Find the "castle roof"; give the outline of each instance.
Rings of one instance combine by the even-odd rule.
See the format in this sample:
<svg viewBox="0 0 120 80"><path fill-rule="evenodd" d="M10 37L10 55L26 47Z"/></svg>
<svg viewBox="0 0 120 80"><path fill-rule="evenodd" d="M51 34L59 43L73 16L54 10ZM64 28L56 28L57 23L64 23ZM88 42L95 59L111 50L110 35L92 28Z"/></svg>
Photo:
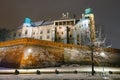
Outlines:
<svg viewBox="0 0 120 80"><path fill-rule="evenodd" d="M32 27L36 27L40 26L51 25L55 22L51 21L48 21L42 20L43 21L33 22L31 23Z"/></svg>

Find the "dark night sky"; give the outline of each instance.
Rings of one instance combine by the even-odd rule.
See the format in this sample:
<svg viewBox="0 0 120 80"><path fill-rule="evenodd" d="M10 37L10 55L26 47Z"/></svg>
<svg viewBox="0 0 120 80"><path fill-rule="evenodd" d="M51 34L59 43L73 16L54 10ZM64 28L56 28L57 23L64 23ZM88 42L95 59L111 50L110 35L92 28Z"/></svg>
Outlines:
<svg viewBox="0 0 120 80"><path fill-rule="evenodd" d="M0 27L8 28L13 29L17 27L22 24L23 21L25 17L29 17L33 20L31 21L36 21L43 20L51 18L52 19L59 19L61 16L62 12L69 12L71 15L76 14L77 18L80 18L82 13L83 13L85 8L91 7L92 8L95 15L96 24L101 25L103 26L107 35L107 37L112 43L112 47L115 48L119 48L120 50L120 25L119 21L120 17L120 0L0 0Z"/></svg>

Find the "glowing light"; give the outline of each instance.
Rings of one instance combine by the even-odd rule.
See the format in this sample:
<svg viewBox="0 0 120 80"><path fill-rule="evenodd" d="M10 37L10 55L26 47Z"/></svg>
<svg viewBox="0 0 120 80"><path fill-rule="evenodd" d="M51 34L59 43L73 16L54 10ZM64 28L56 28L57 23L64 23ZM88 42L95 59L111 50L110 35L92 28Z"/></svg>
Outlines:
<svg viewBox="0 0 120 80"><path fill-rule="evenodd" d="M103 57L107 57L106 56L104 52L102 52L99 54Z"/></svg>
<svg viewBox="0 0 120 80"><path fill-rule="evenodd" d="M31 53L33 51L30 49L28 49L28 53Z"/></svg>
<svg viewBox="0 0 120 80"><path fill-rule="evenodd" d="M31 54L32 50L33 49L29 48L25 50L24 59L27 59L29 54Z"/></svg>
<svg viewBox="0 0 120 80"><path fill-rule="evenodd" d="M31 19L29 18L25 18L24 23L23 25L29 27L31 26Z"/></svg>
<svg viewBox="0 0 120 80"><path fill-rule="evenodd" d="M23 23L31 23L31 19L29 18L25 18L25 22Z"/></svg>
<svg viewBox="0 0 120 80"><path fill-rule="evenodd" d="M81 26L85 29L87 29L89 26L90 20L86 19L87 20L83 20L82 25L84 26Z"/></svg>

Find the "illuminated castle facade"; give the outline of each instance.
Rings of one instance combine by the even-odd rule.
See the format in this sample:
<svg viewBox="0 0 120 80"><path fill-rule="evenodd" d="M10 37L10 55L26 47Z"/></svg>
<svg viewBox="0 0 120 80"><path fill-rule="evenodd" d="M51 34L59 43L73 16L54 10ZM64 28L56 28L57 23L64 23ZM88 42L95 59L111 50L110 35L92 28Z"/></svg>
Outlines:
<svg viewBox="0 0 120 80"><path fill-rule="evenodd" d="M12 35L12 39L23 38L27 38L25 37L31 38L43 40L53 41L57 42L61 42L67 44L83 44L81 45L87 44L91 41L89 40L94 40L95 38L95 33L94 14L93 14L91 9L89 8L87 9L86 9L84 14L82 14L82 18L78 20L74 19L70 19L69 17L69 13L64 14L63 12L62 17L62 19L58 20L50 21L46 21L32 22L30 18L25 18L25 20L22 26Z"/></svg>
<svg viewBox="0 0 120 80"><path fill-rule="evenodd" d="M116 65L120 66L119 64L117 64L120 57L119 55L120 51L119 49L105 48L106 44L104 44L105 40L103 34L101 37L102 31L98 32L94 22L94 15L91 10L92 9L89 8L85 9L85 12L79 20L72 18L74 19L69 18L69 13L64 14L63 12L62 17L60 20L46 21L32 22L30 18L25 18L25 20L22 26L18 27L18 29L12 32L11 39L14 39L8 41L0 42L0 66L5 67L25 68L25 69L29 68L50 67L59 66L62 64L77 63L81 65L90 65L91 63L91 52L94 53L94 61L95 65L105 65L109 66ZM90 45L88 46L83 46L85 45ZM57 42L62 42L60 43Z"/></svg>

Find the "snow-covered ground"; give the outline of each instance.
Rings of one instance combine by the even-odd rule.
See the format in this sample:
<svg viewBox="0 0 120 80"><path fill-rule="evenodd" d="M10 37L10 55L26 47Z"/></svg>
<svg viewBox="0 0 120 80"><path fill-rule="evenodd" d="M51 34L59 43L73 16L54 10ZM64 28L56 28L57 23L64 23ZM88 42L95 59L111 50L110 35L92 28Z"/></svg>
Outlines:
<svg viewBox="0 0 120 80"><path fill-rule="evenodd" d="M105 79L110 80L115 80L113 79L117 80L115 79L120 80L120 76L118 75L110 75L102 76L104 75L98 76L96 75L94 76L82 74L39 74L41 75L33 74L21 74L19 75L0 75L0 80L87 80L85 79L89 80L87 79L92 80L107 80Z"/></svg>

